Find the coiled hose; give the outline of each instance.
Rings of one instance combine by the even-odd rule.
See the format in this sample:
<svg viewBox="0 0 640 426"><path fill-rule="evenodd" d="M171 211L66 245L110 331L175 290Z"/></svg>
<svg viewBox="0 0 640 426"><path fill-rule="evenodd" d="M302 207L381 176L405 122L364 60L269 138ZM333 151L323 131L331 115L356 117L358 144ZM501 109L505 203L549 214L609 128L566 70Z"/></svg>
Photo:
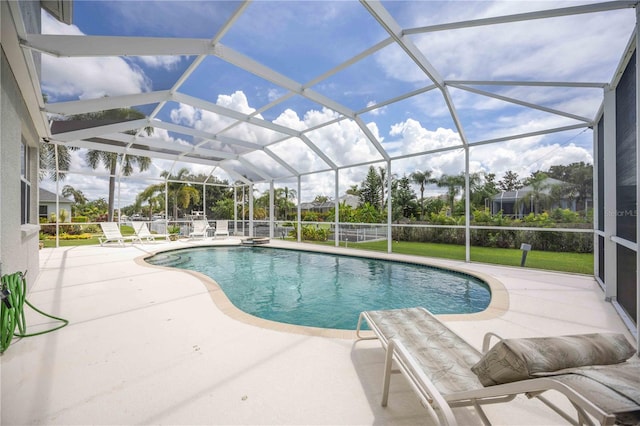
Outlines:
<svg viewBox="0 0 640 426"><path fill-rule="evenodd" d="M18 272L17 273L5 275L0 278L2 297L2 303L0 303L0 354L4 352L10 345L14 336L21 338L45 334L59 329L64 327L69 323L68 320L53 316L45 313L33 306L26 298L26 281L25 277L26 273ZM38 332L27 334L24 310L25 304L42 315L55 320L62 322L62 324L54 328ZM16 326L18 330L16 333Z"/></svg>

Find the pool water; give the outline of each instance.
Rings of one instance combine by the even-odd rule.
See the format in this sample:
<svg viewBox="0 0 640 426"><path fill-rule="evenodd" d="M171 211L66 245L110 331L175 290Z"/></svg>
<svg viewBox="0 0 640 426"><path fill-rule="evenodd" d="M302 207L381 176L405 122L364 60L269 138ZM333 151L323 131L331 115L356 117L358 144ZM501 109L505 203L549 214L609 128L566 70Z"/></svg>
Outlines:
<svg viewBox="0 0 640 426"><path fill-rule="evenodd" d="M488 306L491 296L488 285L476 277L452 271L400 262L263 247L208 247L174 251L159 254L147 259L148 263L197 271L210 277L218 283L232 303L243 311L261 318L290 324L337 329L355 329L360 311L367 310L389 309L423 306L434 314L457 314L479 312Z"/></svg>

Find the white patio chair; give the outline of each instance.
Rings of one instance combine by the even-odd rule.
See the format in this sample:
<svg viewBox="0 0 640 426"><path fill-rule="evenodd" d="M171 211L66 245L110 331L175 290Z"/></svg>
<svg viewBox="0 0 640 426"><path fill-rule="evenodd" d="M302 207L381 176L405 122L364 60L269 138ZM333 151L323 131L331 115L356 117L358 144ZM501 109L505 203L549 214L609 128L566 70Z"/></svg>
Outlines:
<svg viewBox="0 0 640 426"><path fill-rule="evenodd" d="M189 234L189 238L199 237L204 239L208 236L208 232L210 228L209 222L205 219L206 220L193 220L192 223L193 230Z"/></svg>
<svg viewBox="0 0 640 426"><path fill-rule="evenodd" d="M229 236L228 224L228 220L216 220L215 225L214 238L219 235Z"/></svg>
<svg viewBox="0 0 640 426"><path fill-rule="evenodd" d="M361 312L356 333L359 339L379 338L386 353L382 398L382 407L387 405L393 363L403 373L430 414L442 424L457 424L452 407L473 407L484 424L491 424L481 405L509 402L519 394L538 399L569 422L575 424L591 424L590 417L604 425L613 425L618 417L625 424L637 424L640 419L640 360L634 355L635 350L622 334L600 333L570 336L510 339L501 340L489 350L491 337L499 337L492 333L485 335L482 353L470 345L424 308L408 308L402 309ZM541 395L550 390L558 392L566 397L576 411L575 417ZM377 337L364 337L360 335L361 323L364 318Z"/></svg>
<svg viewBox="0 0 640 426"><path fill-rule="evenodd" d="M102 246L108 242L117 242L121 245L124 245L124 242L128 240L133 241L141 241L137 235L123 236L120 230L118 222L101 222L100 226L104 236L98 238L101 246Z"/></svg>
<svg viewBox="0 0 640 426"><path fill-rule="evenodd" d="M158 238L163 238L169 242L169 234L152 234L147 226L146 222L133 222L133 229L141 243L143 239L149 242L154 242Z"/></svg>

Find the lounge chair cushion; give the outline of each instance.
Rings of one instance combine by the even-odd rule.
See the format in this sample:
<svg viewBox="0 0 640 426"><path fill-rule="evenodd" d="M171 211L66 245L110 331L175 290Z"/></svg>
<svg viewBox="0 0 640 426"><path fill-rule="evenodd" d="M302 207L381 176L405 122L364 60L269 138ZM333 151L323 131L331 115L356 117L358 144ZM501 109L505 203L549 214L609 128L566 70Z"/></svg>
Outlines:
<svg viewBox="0 0 640 426"><path fill-rule="evenodd" d="M495 345L471 368L483 385L488 386L528 379L565 369L594 365L609 365L623 362L634 354L635 350L622 334L605 333L570 336L534 338L506 339L502 340Z"/></svg>

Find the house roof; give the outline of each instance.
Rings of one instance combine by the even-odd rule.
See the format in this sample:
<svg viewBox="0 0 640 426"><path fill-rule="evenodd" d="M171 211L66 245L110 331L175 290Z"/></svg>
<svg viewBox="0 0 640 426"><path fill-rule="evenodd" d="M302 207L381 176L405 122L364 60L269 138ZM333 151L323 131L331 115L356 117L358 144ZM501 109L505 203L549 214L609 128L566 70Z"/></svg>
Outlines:
<svg viewBox="0 0 640 426"><path fill-rule="evenodd" d="M495 194L492 198L492 200L516 200L521 199L533 190L532 185L524 186L524 187L514 191L502 191L501 193ZM552 178L547 178L542 181L543 183L540 192L547 195L550 193L552 187L556 185L561 185L565 184L565 182Z"/></svg>
<svg viewBox="0 0 640 426"><path fill-rule="evenodd" d="M56 194L40 187L39 190L39 200L42 204L42 202L49 203L55 203L56 201ZM60 203L65 204L73 204L74 201L60 196L59 201Z"/></svg>
<svg viewBox="0 0 640 426"><path fill-rule="evenodd" d="M335 207L335 201L328 201L323 203L311 202L305 202L300 205L302 210L323 209L331 209ZM345 204L353 208L357 208L360 203L360 199L358 196L350 194L346 194L338 198L338 202L341 204Z"/></svg>

